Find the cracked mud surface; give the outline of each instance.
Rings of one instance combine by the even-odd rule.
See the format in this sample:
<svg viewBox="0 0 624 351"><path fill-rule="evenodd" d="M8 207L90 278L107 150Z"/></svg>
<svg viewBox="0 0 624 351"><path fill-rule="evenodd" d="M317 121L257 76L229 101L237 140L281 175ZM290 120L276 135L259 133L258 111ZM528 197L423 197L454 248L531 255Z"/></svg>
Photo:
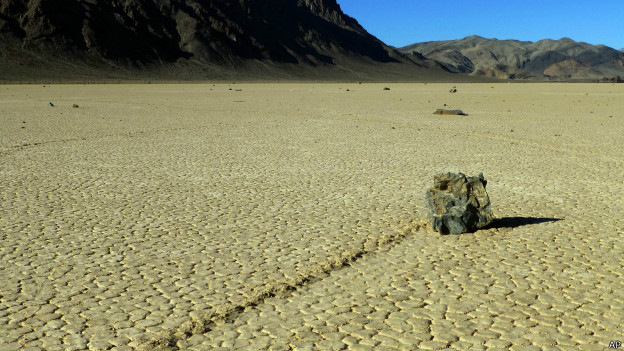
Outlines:
<svg viewBox="0 0 624 351"><path fill-rule="evenodd" d="M126 350L156 347L175 349L312 349L419 349L603 350L610 341L624 339L623 176L624 86L605 84L464 84L457 94L448 94L447 84L394 84L389 92L380 84L303 84L94 85L0 86L0 273L0 350ZM425 189L433 184L433 174L446 171L484 172L497 221L487 230L443 238L423 226ZM464 110L469 116L435 116L430 113L444 104Z"/></svg>

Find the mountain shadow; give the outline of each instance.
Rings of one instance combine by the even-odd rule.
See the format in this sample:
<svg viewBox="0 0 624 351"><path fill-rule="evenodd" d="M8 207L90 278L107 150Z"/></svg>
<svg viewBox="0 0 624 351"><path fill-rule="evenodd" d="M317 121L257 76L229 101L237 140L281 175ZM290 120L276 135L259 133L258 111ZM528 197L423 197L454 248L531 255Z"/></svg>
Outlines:
<svg viewBox="0 0 624 351"><path fill-rule="evenodd" d="M114 0L110 1L62 0L44 0L28 1L0 0L0 81L34 76L54 77L59 74L69 80L85 76L118 76L127 77L147 75L151 71L176 79L206 77L217 78L255 76L267 78L281 72L278 76L324 76L331 79L339 79L343 76L352 79L369 76L396 77L409 76L416 77L441 76L449 80L456 80L448 69L437 61L401 53L367 32L356 20L343 13L336 0L236 0Z"/></svg>

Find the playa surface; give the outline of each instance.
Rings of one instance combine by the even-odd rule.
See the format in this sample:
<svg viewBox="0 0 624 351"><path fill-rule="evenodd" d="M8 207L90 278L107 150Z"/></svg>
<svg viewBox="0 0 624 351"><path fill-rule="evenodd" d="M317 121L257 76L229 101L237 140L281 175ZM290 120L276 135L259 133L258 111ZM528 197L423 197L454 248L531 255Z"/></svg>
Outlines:
<svg viewBox="0 0 624 351"><path fill-rule="evenodd" d="M190 350L444 349L453 350L604 350L611 341L624 340L624 159L624 84L456 84L458 93L449 93L452 84L295 83L271 84L220 84L176 85L0 85L0 350L128 350L155 347ZM441 236L426 227L425 190L433 184L433 174L448 171L485 174L496 220L489 229L455 236ZM460 109L469 116L433 116L437 108Z"/></svg>

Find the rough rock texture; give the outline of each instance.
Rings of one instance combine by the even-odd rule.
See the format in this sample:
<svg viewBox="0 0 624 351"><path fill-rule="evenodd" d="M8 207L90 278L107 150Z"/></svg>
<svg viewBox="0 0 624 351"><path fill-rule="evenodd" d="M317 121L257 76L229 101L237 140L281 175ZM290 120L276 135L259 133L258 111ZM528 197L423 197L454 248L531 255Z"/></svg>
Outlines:
<svg viewBox="0 0 624 351"><path fill-rule="evenodd" d="M434 176L434 187L428 190L426 194L426 199L430 214L430 219L434 230L444 234L459 234L476 230L490 224L493 219L489 197L485 189L487 182L481 172L478 176L468 177L461 173L449 173L438 174Z"/></svg>

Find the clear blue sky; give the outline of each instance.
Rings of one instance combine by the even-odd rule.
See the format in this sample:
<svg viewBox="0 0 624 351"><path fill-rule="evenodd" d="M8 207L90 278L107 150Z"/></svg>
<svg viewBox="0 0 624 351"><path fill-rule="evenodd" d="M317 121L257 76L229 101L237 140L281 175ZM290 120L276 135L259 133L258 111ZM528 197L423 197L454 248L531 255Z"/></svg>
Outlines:
<svg viewBox="0 0 624 351"><path fill-rule="evenodd" d="M527 41L536 41L547 38L558 39L564 37L593 44L603 44L618 49L624 48L624 0L540 0L471 0L337 0L344 12L355 19L370 33L389 45L399 47L418 42L459 39L471 35L479 35L487 38L512 39Z"/></svg>

